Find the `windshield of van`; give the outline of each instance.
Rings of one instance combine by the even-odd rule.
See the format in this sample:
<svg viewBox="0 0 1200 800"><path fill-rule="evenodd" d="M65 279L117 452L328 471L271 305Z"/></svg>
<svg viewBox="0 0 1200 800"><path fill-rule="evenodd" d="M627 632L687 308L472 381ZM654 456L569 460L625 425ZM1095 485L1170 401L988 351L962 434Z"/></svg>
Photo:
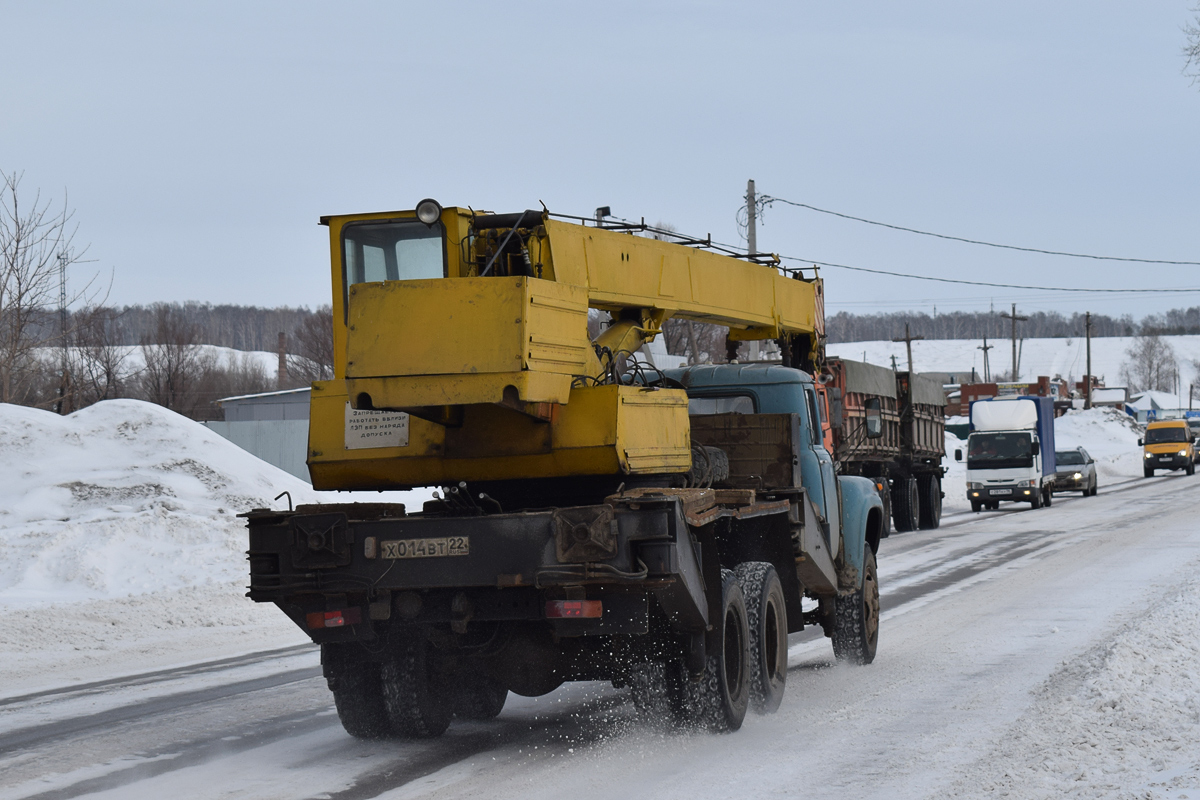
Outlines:
<svg viewBox="0 0 1200 800"><path fill-rule="evenodd" d="M970 433L969 440L967 464L968 469L988 469L1027 468L1032 466L1031 437L1030 433L998 432Z"/></svg>
<svg viewBox="0 0 1200 800"><path fill-rule="evenodd" d="M1187 440L1186 433L1186 429L1180 426L1148 428L1144 440L1146 445L1164 443L1181 443Z"/></svg>
<svg viewBox="0 0 1200 800"><path fill-rule="evenodd" d="M1076 450L1069 451L1057 451L1055 457L1058 465L1082 465L1085 463L1082 453Z"/></svg>

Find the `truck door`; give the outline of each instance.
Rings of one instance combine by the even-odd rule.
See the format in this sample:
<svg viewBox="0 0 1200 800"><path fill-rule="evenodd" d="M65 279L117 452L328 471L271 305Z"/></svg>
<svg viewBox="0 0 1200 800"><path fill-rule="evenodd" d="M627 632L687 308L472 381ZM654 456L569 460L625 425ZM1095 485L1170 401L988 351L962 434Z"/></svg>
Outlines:
<svg viewBox="0 0 1200 800"><path fill-rule="evenodd" d="M819 476L821 492L828 529L830 552L836 556L837 548L835 543L840 541L840 510L836 476L831 456L823 445L822 426L815 393L812 387L805 386L804 391L806 402L809 440L805 444L815 459Z"/></svg>

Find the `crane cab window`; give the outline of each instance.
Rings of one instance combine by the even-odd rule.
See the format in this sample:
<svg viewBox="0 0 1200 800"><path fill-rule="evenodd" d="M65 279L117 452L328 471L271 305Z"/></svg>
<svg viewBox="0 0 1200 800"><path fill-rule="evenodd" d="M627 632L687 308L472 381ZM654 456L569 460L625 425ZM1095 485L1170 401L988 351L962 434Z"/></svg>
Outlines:
<svg viewBox="0 0 1200 800"><path fill-rule="evenodd" d="M733 395L721 397L694 397L689 399L688 415L707 415L733 413L742 414L755 414L753 399L748 395Z"/></svg>
<svg viewBox="0 0 1200 800"><path fill-rule="evenodd" d="M347 225L343 231L343 251L347 285L374 282L439 278L445 277L444 229L440 222L430 227L414 219L410 221L390 221L385 223L355 224Z"/></svg>

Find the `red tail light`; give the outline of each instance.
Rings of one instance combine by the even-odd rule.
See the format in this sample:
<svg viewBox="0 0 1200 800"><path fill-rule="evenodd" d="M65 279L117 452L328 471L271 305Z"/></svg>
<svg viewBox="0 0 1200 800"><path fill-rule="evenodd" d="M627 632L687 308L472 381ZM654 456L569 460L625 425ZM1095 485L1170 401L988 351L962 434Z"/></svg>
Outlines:
<svg viewBox="0 0 1200 800"><path fill-rule="evenodd" d="M600 618L602 614L602 602L598 600L559 600L557 601L547 601L545 608L545 617L550 618Z"/></svg>
<svg viewBox="0 0 1200 800"><path fill-rule="evenodd" d="M361 623L361 610L355 607L341 610L310 613L306 615L307 626L311 629L332 628Z"/></svg>

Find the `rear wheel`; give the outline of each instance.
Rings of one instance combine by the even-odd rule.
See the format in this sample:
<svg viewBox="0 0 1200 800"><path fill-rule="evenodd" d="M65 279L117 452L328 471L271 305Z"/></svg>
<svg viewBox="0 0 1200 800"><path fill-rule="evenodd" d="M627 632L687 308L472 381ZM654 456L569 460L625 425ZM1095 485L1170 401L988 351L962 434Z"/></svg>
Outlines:
<svg viewBox="0 0 1200 800"><path fill-rule="evenodd" d="M919 523L921 529L935 529L939 527L942 508L942 497L940 481L936 475L922 475L917 479L919 494Z"/></svg>
<svg viewBox="0 0 1200 800"><path fill-rule="evenodd" d="M1053 493L1051 489L1046 489L1043 493L1043 503L1044 507L1049 507L1052 505L1052 501Z"/></svg>
<svg viewBox="0 0 1200 800"><path fill-rule="evenodd" d="M862 582L859 589L851 593L838 595L835 602L834 625L832 640L835 655L838 660L861 665L870 664L876 656L880 607L875 554L868 545L864 558Z"/></svg>
<svg viewBox="0 0 1200 800"><path fill-rule="evenodd" d="M892 495L893 517L897 532L905 532L917 529L919 522L919 494L916 480L912 478L897 478Z"/></svg>
<svg viewBox="0 0 1200 800"><path fill-rule="evenodd" d="M469 720L485 720L495 718L504 707L508 693L507 688L492 676L486 673L476 673L464 678L454 697L454 715L460 719Z"/></svg>
<svg viewBox="0 0 1200 800"><path fill-rule="evenodd" d="M432 646L423 636L413 635L402 638L382 665L381 672L385 708L393 730L400 736L411 738L434 738L441 735L450 724L453 708L448 701L448 687L443 685L440 672L434 669L432 663Z"/></svg>
<svg viewBox="0 0 1200 800"><path fill-rule="evenodd" d="M778 709L784 695L787 673L787 612L782 587L775 569L769 562L744 562L736 568L735 575L745 600L750 636L750 705L757 713L772 713Z"/></svg>
<svg viewBox="0 0 1200 800"><path fill-rule="evenodd" d="M321 646L321 659L328 686L333 694L338 717L347 733L357 738L374 739L388 736L392 731L385 708L381 677L380 663L364 661L357 645L325 644Z"/></svg>
<svg viewBox="0 0 1200 800"><path fill-rule="evenodd" d="M749 641L750 636L744 598L733 571L722 570L722 614L720 622L720 643L716 650L707 654L705 670L698 681L685 679L682 689L681 707L683 721L719 732L737 730L742 724L748 707L750 682Z"/></svg>

